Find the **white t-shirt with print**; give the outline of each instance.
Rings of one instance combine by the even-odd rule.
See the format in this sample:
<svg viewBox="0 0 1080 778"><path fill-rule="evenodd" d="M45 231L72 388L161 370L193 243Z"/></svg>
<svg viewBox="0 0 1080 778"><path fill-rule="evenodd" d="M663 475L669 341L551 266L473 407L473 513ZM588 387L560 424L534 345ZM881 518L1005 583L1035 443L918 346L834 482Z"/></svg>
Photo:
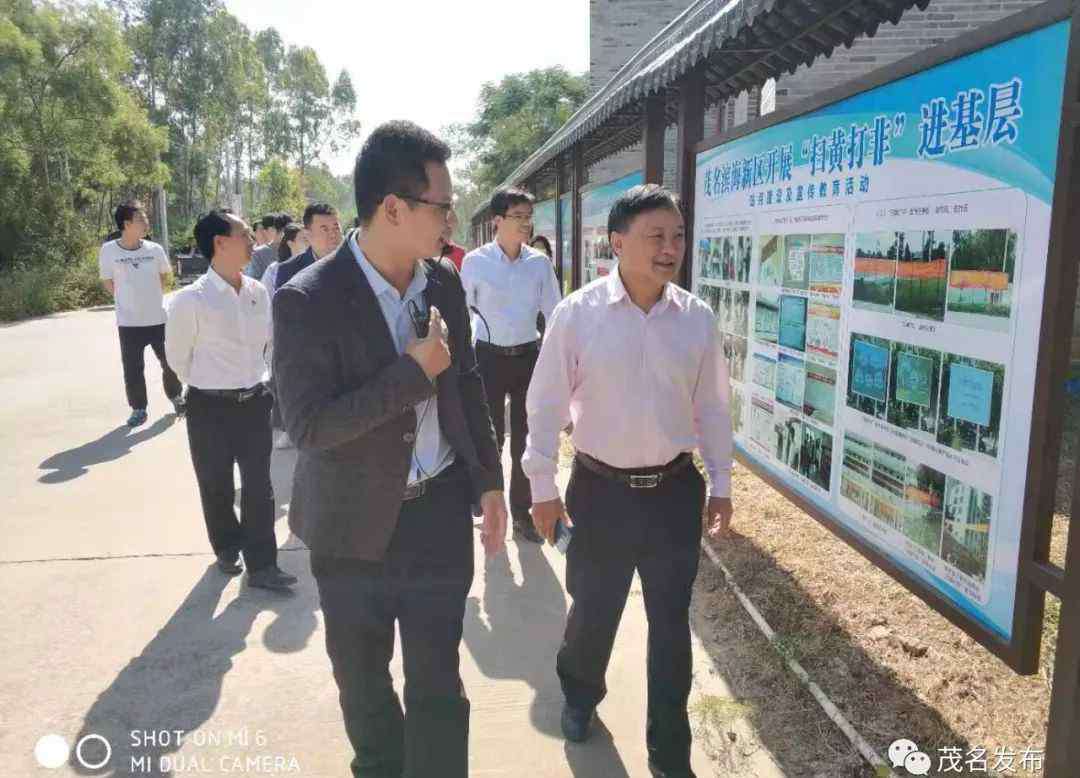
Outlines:
<svg viewBox="0 0 1080 778"><path fill-rule="evenodd" d="M164 324L166 320L161 279L162 274L171 273L171 266L161 245L144 239L138 249L128 250L121 246L118 239L102 245L99 255L100 278L113 280L118 326L151 326Z"/></svg>

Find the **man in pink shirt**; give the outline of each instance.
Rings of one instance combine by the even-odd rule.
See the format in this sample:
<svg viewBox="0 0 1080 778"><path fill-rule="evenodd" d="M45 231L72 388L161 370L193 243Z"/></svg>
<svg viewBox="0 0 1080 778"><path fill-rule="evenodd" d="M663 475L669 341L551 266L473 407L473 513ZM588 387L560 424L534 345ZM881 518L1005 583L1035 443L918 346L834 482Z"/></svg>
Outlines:
<svg viewBox="0 0 1080 778"><path fill-rule="evenodd" d="M647 743L651 773L658 778L693 778L690 762L691 734L687 711L692 666L689 607L703 530L713 537L726 535L733 511L730 496L732 441L727 366L711 308L675 284L685 253L685 228L676 197L666 189L651 184L632 188L612 206L607 229L618 264L614 271L569 296L554 310L527 395L529 435L523 466L532 486L532 517L538 532L552 543L559 520L575 528L567 553L567 588L573 600L556 666L565 697L561 728L568 741L586 740L596 707L606 694L605 672L635 569L641 577L648 622L648 708ZM576 453L565 508L555 484L560 432L572 420ZM692 452L700 449L711 484L707 503L705 481L693 465Z"/></svg>

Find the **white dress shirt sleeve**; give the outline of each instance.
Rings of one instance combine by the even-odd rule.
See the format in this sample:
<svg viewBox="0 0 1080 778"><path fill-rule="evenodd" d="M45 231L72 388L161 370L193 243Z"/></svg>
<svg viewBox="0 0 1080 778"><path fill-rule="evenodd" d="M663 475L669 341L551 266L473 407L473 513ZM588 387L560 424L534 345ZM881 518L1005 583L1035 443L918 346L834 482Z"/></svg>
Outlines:
<svg viewBox="0 0 1080 778"><path fill-rule="evenodd" d="M460 275L461 281L465 292L466 302L467 306L477 306L477 279L476 275L477 267L477 259L471 252L463 260Z"/></svg>
<svg viewBox="0 0 1080 778"><path fill-rule="evenodd" d="M730 414L730 388L727 362L723 355L721 337L715 325L710 320L708 340L693 397L694 419L700 453L710 480L710 497L730 497L731 490L732 436L732 426Z"/></svg>
<svg viewBox="0 0 1080 778"><path fill-rule="evenodd" d="M528 434L525 453L522 458L522 468L530 480L533 504L557 499L559 495L556 479L559 459L559 435L570 420L570 401L574 385L577 356L574 330L570 321L570 309L565 306L555 308L546 327L546 333L527 393Z"/></svg>
<svg viewBox="0 0 1080 778"><path fill-rule="evenodd" d="M551 320L554 309L558 305L561 300L561 294L555 273L553 264L548 260L541 293L540 310L544 317L545 323Z"/></svg>
<svg viewBox="0 0 1080 778"><path fill-rule="evenodd" d="M175 295L169 308L165 328L165 350L168 363L183 384L189 384L197 331L196 300L192 295L181 292Z"/></svg>

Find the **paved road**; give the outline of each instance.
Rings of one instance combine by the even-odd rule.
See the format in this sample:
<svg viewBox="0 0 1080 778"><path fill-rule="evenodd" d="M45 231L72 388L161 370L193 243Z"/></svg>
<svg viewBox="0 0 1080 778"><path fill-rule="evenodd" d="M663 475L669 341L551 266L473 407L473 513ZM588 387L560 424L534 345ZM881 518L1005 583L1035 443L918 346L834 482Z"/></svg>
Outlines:
<svg viewBox="0 0 1080 778"><path fill-rule="evenodd" d="M286 598L246 588L240 579L217 574L206 540L182 421L175 420L161 390L160 374L149 351L150 423L135 432L127 430L117 337L111 309L61 315L0 327L0 530L1 631L6 655L0 679L0 772L10 776L89 775L287 774L317 777L345 776L350 755L323 640L323 628L306 552L285 523L294 452L275 452L274 470L281 566L302 579L294 596ZM549 547L510 544L507 556L478 568L466 615L462 670L471 703L471 776L497 778L647 778L644 717L645 620L639 586L631 596L612 660L598 734L587 745L567 745L557 731L561 698L553 666L567 607L562 556ZM71 760L56 770L41 768L32 753L37 740L55 733L72 745L92 733L110 741L112 754L105 767L90 771ZM704 652L698 649L694 693L727 694L722 682L706 670ZM745 775L780 775L764 752ZM695 749L694 764L700 778L718 774L706 755ZM91 765L104 757L100 739L89 738L82 754Z"/></svg>

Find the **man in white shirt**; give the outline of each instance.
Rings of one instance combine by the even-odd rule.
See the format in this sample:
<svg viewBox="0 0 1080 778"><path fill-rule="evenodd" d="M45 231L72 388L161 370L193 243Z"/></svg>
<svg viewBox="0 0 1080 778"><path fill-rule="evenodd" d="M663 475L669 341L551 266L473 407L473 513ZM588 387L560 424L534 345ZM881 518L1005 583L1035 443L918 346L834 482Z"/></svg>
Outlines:
<svg viewBox="0 0 1080 778"><path fill-rule="evenodd" d="M99 253L99 272L104 286L114 297L117 317L126 395L132 413L126 424L134 428L147 421L147 395L144 359L145 347L150 346L162 366L164 390L178 417L184 414L182 386L167 360L164 347L166 313L163 302L163 289L171 276L172 270L163 248L158 244L144 239L149 232L149 222L143 207L138 201L128 201L118 206L114 215L121 237L103 244Z"/></svg>
<svg viewBox="0 0 1080 778"><path fill-rule="evenodd" d="M528 396L530 438L523 465L532 483L533 518L540 535L553 542L558 520L575 526L567 553L567 588L573 600L556 666L566 700L561 724L568 741L587 739L595 707L606 694L605 671L635 569L641 578L648 621L648 710L647 741L650 771L657 778L693 778L690 761L691 734L686 707L691 683L690 597L698 566L700 536L705 528L713 538L725 533L731 518L730 481L732 446L728 377L720 336L710 307L675 284L685 253L684 223L674 194L652 184L632 188L613 205L607 228L618 263L614 271L572 294L558 306L550 322ZM559 432L572 420L576 457L564 508L555 483L559 453ZM699 448L712 486L706 505L704 480L693 465L691 451Z"/></svg>
<svg viewBox="0 0 1080 778"><path fill-rule="evenodd" d="M473 328L477 338L476 351L500 450L505 437L505 401L509 395L511 470L510 502L514 539L543 542L534 529L529 513L532 501L528 480L520 467L528 433L525 398L539 351L538 315L542 314L547 322L560 299L560 292L550 258L527 245L532 230L534 196L522 190L510 188L497 191L492 197L490 209L494 216L495 240L467 254L462 263L461 277L468 303L475 313Z"/></svg>
<svg viewBox="0 0 1080 778"><path fill-rule="evenodd" d="M285 590L298 579L278 569L274 526L275 510L270 475L271 443L270 415L271 397L265 385L268 373L264 353L271 337L270 298L264 286L241 273L251 257L253 239L246 223L227 211L212 211L197 222L194 233L200 250L212 263L208 271L194 283L178 292L169 309L165 348L178 374L188 383L188 439L210 541L221 571L232 576L242 571L237 561L242 551L250 587ZM240 521L235 515L234 464L239 466L242 487Z"/></svg>

